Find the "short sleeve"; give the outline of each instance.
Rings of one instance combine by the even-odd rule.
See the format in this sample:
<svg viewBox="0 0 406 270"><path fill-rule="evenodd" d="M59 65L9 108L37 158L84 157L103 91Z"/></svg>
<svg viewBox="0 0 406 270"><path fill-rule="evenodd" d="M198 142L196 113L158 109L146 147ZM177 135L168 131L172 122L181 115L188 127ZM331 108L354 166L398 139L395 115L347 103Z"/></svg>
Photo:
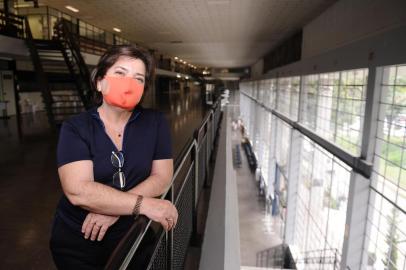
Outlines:
<svg viewBox="0 0 406 270"><path fill-rule="evenodd" d="M165 159L171 159L172 157L172 145L170 128L168 122L165 117L162 113L159 113L157 119L158 117L157 139L155 147L154 160Z"/></svg>
<svg viewBox="0 0 406 270"><path fill-rule="evenodd" d="M91 160L91 156L89 148L87 143L79 133L77 129L74 125L66 121L62 126L60 132L58 144L57 149L57 164L59 168L64 165L75 161L86 160Z"/></svg>

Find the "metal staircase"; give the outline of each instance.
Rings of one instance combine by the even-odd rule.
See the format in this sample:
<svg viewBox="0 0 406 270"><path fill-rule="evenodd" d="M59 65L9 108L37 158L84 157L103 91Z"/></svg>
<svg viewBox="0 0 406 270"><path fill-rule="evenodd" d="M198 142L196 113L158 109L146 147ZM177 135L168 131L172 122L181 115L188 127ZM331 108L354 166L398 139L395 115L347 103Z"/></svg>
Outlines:
<svg viewBox="0 0 406 270"><path fill-rule="evenodd" d="M52 40L41 40L33 39L32 34L27 19L25 19L26 41L31 57L36 75L36 80L40 87L47 114L51 127L56 128L66 119L87 109L90 105L89 98L90 92L89 71L80 53L80 49L71 41L64 40L69 37L69 28L64 27L64 21L58 22L55 27L56 37Z"/></svg>
<svg viewBox="0 0 406 270"><path fill-rule="evenodd" d="M90 77L90 73L87 65L80 51L80 48L77 37L73 34L73 30L75 26L70 22L62 18L56 24L54 28L55 30L55 39L58 40L62 48L62 52L63 54L70 73L74 79L78 92L78 94L83 102L84 106L89 109L90 105L91 92Z"/></svg>
<svg viewBox="0 0 406 270"><path fill-rule="evenodd" d="M256 258L256 267L268 267L284 269L314 269L333 270L340 269L340 254L338 250L333 248L329 249L325 249L313 250L293 254L288 245L284 244L277 246L263 250L257 253Z"/></svg>

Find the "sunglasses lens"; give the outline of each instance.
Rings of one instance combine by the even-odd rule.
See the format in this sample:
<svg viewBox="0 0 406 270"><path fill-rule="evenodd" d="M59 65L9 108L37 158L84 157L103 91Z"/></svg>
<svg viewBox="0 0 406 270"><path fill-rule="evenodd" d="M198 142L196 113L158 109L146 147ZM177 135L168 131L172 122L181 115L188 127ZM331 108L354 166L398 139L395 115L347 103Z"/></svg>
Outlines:
<svg viewBox="0 0 406 270"><path fill-rule="evenodd" d="M114 167L118 168L122 168L124 164L124 157L122 152L112 152L111 159L111 163L112 163Z"/></svg>
<svg viewBox="0 0 406 270"><path fill-rule="evenodd" d="M120 172L116 172L113 176L113 184L114 186L119 188L122 189L124 188L126 183L125 178L125 176L123 172L119 171Z"/></svg>

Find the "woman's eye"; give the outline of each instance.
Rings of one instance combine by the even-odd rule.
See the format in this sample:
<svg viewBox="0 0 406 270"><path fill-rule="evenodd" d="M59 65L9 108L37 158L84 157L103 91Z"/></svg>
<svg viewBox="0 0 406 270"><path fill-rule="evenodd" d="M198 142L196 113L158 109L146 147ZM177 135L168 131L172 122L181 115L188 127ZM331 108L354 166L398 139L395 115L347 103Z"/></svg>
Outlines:
<svg viewBox="0 0 406 270"><path fill-rule="evenodd" d="M124 76L125 75L124 72L120 71L115 71L115 74L117 74L121 76Z"/></svg>
<svg viewBox="0 0 406 270"><path fill-rule="evenodd" d="M144 83L144 79L142 78L136 78L137 81L141 83Z"/></svg>

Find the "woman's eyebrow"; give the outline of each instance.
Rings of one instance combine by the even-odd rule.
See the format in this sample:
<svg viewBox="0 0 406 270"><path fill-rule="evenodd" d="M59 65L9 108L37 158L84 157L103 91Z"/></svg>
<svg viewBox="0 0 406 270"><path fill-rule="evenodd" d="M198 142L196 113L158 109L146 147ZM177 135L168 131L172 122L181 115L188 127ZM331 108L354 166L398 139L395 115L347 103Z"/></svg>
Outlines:
<svg viewBox="0 0 406 270"><path fill-rule="evenodd" d="M117 68L121 69L125 70L124 71L128 73L130 71L128 69L122 66L117 66L114 68L119 69ZM145 74L136 72L135 75L140 76L146 77L145 76Z"/></svg>
<svg viewBox="0 0 406 270"><path fill-rule="evenodd" d="M118 68L122 69L127 72L128 72L128 69L122 66L116 66L116 68Z"/></svg>

